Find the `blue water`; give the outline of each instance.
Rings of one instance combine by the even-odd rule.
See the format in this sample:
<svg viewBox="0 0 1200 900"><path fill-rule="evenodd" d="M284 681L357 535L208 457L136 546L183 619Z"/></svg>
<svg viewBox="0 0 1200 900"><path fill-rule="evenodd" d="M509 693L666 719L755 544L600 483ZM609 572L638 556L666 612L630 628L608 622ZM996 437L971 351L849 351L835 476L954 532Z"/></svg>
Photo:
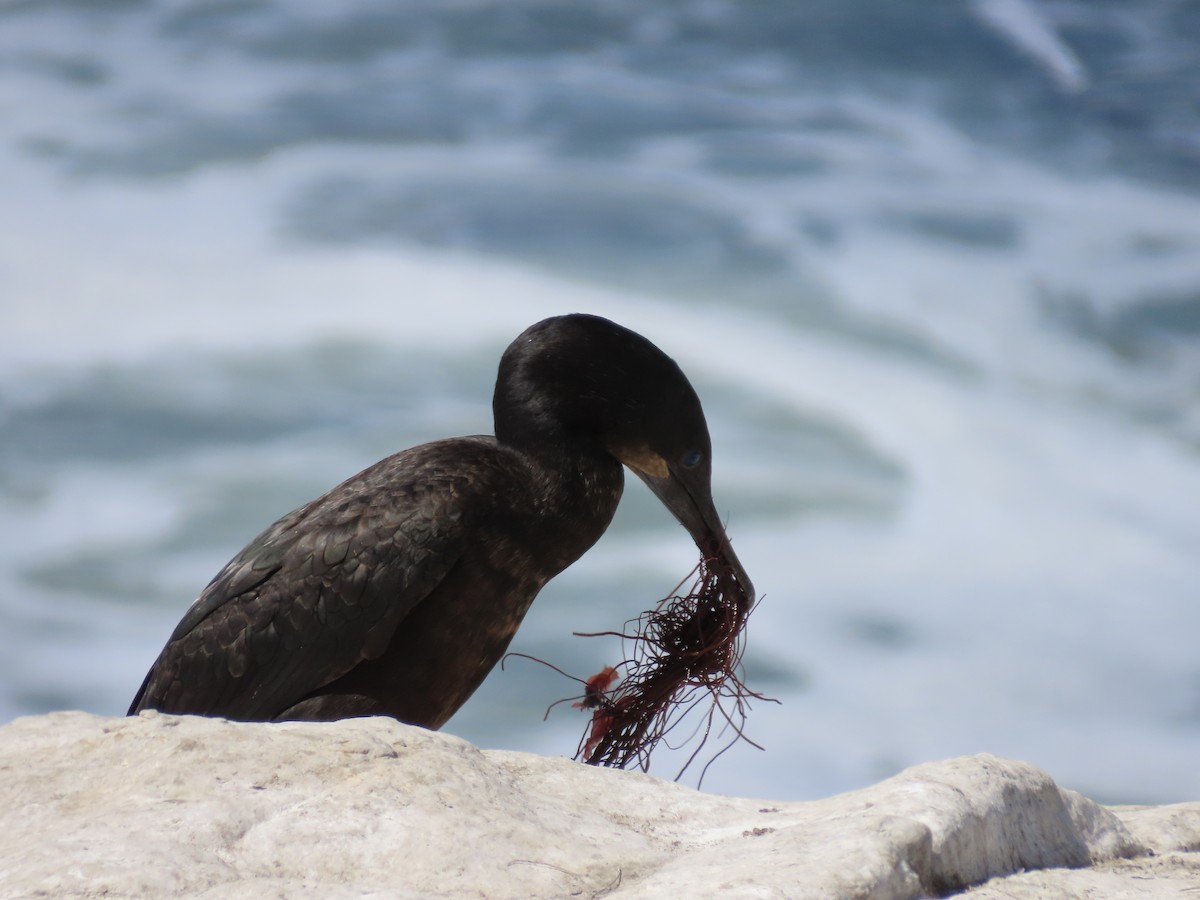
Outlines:
<svg viewBox="0 0 1200 900"><path fill-rule="evenodd" d="M753 708L746 731L766 750L737 746L708 769L705 789L783 799L812 798L864 785L919 761L983 751L1032 760L1065 785L1107 801L1172 801L1200 797L1200 10L1189 0L880 0L608 2L62 2L5 0L0 22L0 720L67 707L120 715L188 602L231 555L273 519L391 451L433 438L488 430L495 364L511 337L544 315L586 309L643 332L679 361L703 397L713 434L717 503L764 601L751 621L746 664L750 686L782 701ZM632 480L616 523L596 548L543 592L512 647L586 675L621 657L619 646L571 632L611 630L663 597L695 563L695 548L651 496ZM553 701L576 690L549 670L517 659L497 673L446 728L484 746L571 755L587 717ZM662 750L654 771L672 777L682 756Z"/></svg>

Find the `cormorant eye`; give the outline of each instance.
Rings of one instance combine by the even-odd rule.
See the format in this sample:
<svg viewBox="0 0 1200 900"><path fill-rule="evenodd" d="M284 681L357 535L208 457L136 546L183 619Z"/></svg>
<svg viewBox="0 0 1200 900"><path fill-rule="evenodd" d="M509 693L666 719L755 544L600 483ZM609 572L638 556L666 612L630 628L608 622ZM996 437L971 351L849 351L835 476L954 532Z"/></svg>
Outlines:
<svg viewBox="0 0 1200 900"><path fill-rule="evenodd" d="M698 450L692 450L685 453L680 461L684 467L689 469L693 468L699 464L703 458L702 452Z"/></svg>

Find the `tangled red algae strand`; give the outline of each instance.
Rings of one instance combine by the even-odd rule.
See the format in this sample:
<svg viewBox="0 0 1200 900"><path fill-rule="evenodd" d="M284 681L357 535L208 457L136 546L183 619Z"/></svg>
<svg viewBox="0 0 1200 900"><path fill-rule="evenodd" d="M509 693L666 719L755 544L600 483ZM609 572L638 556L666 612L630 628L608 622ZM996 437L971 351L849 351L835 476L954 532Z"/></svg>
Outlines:
<svg viewBox="0 0 1200 900"><path fill-rule="evenodd" d="M743 727L750 699L769 699L746 688L740 673L744 630L753 603L718 547L704 553L687 594L678 595L687 579L653 609L626 624L634 633L605 632L580 636L616 635L632 646L632 656L620 664L626 676L615 688L610 686L616 675L615 667L607 667L585 682L586 696L575 706L593 709L592 719L575 756L590 764L624 768L635 762L644 771L648 769L651 751L696 708L711 701L696 726L702 738L678 774L685 771L705 745L716 724L720 733L730 726L735 736L714 758L741 739L758 747L744 735Z"/></svg>

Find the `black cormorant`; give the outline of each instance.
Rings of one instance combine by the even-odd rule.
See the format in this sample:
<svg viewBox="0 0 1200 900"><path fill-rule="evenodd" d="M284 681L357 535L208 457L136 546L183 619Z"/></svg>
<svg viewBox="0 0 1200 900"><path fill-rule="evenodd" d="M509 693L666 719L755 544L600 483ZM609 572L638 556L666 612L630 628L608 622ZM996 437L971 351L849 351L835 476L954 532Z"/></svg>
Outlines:
<svg viewBox="0 0 1200 900"><path fill-rule="evenodd" d="M549 318L530 327L509 346L501 359L493 402L495 434L438 440L389 456L270 526L220 571L186 613L149 672L130 709L219 716L242 720L325 720L379 714L437 729L469 698L503 654L539 589L591 547L610 524L623 489L623 463L643 479L706 552L722 552L751 600L754 592L731 548L710 495L710 439L699 399L679 367L647 339L604 318L580 314Z"/></svg>

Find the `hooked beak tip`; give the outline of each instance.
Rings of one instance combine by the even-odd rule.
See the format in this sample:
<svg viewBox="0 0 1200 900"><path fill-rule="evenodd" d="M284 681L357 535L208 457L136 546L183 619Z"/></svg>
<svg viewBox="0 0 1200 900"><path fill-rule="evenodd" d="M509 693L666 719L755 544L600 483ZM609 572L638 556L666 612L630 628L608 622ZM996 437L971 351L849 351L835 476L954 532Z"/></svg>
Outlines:
<svg viewBox="0 0 1200 900"><path fill-rule="evenodd" d="M655 456L627 456L623 460L673 514L689 533L705 559L717 561L731 571L744 598L739 605L748 610L754 604L756 597L754 586L733 549L723 524L712 502L707 485L697 486L671 472L663 458Z"/></svg>

